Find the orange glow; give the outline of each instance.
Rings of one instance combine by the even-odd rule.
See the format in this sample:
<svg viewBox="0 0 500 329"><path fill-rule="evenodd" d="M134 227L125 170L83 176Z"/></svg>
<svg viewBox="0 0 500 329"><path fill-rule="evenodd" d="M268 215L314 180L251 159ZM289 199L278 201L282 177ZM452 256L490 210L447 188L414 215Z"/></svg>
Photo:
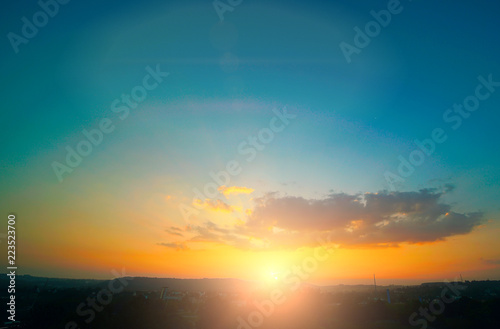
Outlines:
<svg viewBox="0 0 500 329"><path fill-rule="evenodd" d="M102 278L109 278L111 270L124 268L129 275L189 278L209 277L216 278L222 277L264 282L280 281L287 271L293 271L294 266L303 267L304 261L314 254L314 245L297 249L287 248L266 250L268 242L251 234L236 237L244 243L251 242L256 249L230 246L222 241L209 242L199 238L195 227L202 226L208 221L216 225L217 230L210 233L224 232L229 226L237 229L245 227L247 216L238 212L204 210L187 222L180 217L177 203L172 201L171 193L156 194L146 201L136 198L134 192L129 200L119 200L123 207L110 207L105 200L105 191L93 193L91 198L81 200L79 204L66 208L64 201L72 195L60 195L61 205L49 214L44 214L46 221L19 222L18 232L22 232L22 259L28 269L49 275L58 276L60 272L69 277L94 277L96 272ZM381 279L437 279L452 278L459 273L478 271L495 268L480 259L497 259L498 234L500 226L494 222L488 222L477 228L470 234L452 237L442 241L414 244L400 244L398 248L387 242L385 247L368 246L353 248L347 246L337 249L323 261L318 261L315 270L307 274L307 282L324 284L352 280L358 283L370 282L374 272ZM188 248L169 248L168 243L179 243L186 240ZM251 205L242 201L239 206L248 214L252 214ZM364 227L361 220L351 221L351 228L355 230ZM281 234L280 227L270 226L268 233ZM213 203L213 209L224 207L223 203ZM178 230L173 234L166 231L173 226ZM35 209L41 205L34 204Z"/></svg>

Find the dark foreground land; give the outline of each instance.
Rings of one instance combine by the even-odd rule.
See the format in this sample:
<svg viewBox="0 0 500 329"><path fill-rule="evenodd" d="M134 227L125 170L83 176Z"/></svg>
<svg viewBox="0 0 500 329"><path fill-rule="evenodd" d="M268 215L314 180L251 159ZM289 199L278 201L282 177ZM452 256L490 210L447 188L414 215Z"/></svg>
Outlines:
<svg viewBox="0 0 500 329"><path fill-rule="evenodd" d="M17 279L16 292L15 323L9 323L7 311L3 321L6 328L67 329L85 328L128 329L174 329L330 329L389 328L500 328L500 281L444 282L428 283L416 286L388 286L375 288L371 286L334 286L328 287L275 285L264 287L251 283L230 279L192 280L137 278L121 278L110 281L50 279L22 276ZM6 289L2 289L0 296L3 306L10 300ZM6 279L0 279L2 287L8 286Z"/></svg>

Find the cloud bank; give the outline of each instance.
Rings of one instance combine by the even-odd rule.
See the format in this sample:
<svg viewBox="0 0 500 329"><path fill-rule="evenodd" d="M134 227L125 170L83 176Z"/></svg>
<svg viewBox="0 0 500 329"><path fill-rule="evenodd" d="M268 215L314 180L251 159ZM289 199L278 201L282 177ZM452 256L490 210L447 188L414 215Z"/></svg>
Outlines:
<svg viewBox="0 0 500 329"><path fill-rule="evenodd" d="M247 216L245 224L222 228L209 221L202 226L188 227L183 231L193 234L191 238L182 242L198 241L223 243L241 248L273 249L278 248L296 248L311 245L317 245L317 238L327 236L330 242L345 247L369 246L374 247L395 247L402 243L415 244L441 241L452 236L467 234L483 222L483 214L479 212L469 213L459 213L452 210L450 205L440 202L443 194L449 191L439 192L435 189L423 189L416 192L387 192L356 194L336 193L321 199L306 199L302 197L286 196L277 196L275 192L255 199L255 207Z"/></svg>

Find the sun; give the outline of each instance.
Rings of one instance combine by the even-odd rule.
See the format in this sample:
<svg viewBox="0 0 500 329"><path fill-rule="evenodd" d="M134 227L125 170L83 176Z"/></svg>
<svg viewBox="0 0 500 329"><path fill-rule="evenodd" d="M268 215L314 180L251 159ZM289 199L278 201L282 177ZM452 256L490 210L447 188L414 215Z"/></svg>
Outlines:
<svg viewBox="0 0 500 329"><path fill-rule="evenodd" d="M262 283L266 286L274 286L279 283L282 278L281 272L275 269L269 269L269 268L263 271L262 271L260 276L261 278L261 283Z"/></svg>
<svg viewBox="0 0 500 329"><path fill-rule="evenodd" d="M258 281L265 285L269 285L275 287L283 283L287 276L290 269L290 263L292 262L294 254L289 252L278 251L274 251L265 254L261 254L259 260L259 264L256 264L255 269L258 274Z"/></svg>

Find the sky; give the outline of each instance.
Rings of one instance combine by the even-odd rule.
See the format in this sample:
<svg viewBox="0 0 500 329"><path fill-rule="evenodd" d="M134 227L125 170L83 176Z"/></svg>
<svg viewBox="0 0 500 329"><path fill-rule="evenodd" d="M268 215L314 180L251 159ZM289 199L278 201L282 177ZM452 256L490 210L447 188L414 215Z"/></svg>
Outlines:
<svg viewBox="0 0 500 329"><path fill-rule="evenodd" d="M498 151L500 91L499 3L488 1L284 1L74 1L44 1L27 3L10 1L2 13L0 145L0 207L6 224L9 213L16 216L16 251L19 274L54 277L110 279L115 268L135 276L264 280L288 277L297 266L307 270L303 280L318 284L371 284L374 273L381 284L452 280L460 275L469 280L500 279L500 156ZM0 243L6 247L7 224L3 225ZM327 248L327 259L315 257Z"/></svg>

